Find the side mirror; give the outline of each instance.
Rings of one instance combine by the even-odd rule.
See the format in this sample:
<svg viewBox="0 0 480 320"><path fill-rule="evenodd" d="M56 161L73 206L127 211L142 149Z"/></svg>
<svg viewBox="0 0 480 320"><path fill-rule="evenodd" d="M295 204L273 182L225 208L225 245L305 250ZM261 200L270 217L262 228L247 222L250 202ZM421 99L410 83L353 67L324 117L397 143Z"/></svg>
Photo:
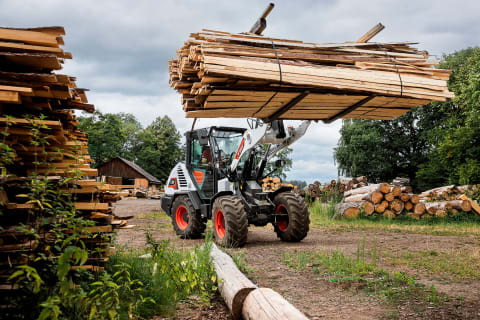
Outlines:
<svg viewBox="0 0 480 320"><path fill-rule="evenodd" d="M275 161L275 167L282 167L286 165L284 164L286 164L284 160L279 159Z"/></svg>

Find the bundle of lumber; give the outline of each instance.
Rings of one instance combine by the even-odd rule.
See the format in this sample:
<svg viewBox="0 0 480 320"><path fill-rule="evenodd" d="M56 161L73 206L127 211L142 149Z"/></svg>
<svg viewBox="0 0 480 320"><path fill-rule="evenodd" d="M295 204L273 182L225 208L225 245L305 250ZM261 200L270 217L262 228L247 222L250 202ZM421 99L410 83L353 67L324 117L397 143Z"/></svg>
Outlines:
<svg viewBox="0 0 480 320"><path fill-rule="evenodd" d="M390 120L399 117L414 107L427 104L432 101L443 101L454 96L445 85L450 75L450 70L434 69L435 62L430 60L428 53L412 47L413 42L401 42L383 43L367 42L371 37L362 38L355 42L317 44L293 40L270 38L249 33L238 34L211 30L194 33L177 52L177 57L169 61L170 86L182 94L182 104L188 118L206 118L223 117L236 118L253 117L265 119L321 119L327 122L340 118L360 118Z"/></svg>
<svg viewBox="0 0 480 320"><path fill-rule="evenodd" d="M281 182L281 179L278 177L267 177L262 180L262 188L263 192L269 192L278 190L279 188L284 186L294 188L294 190L297 190L297 186L293 186L295 185L289 183Z"/></svg>
<svg viewBox="0 0 480 320"><path fill-rule="evenodd" d="M73 267L100 271L108 259L108 252L113 229L126 226L127 221L113 215L112 205L119 197L112 185L96 182L97 170L90 167L87 136L78 129L78 122L72 109L94 112L94 106L88 103L84 89L77 88L73 77L53 72L61 69L65 59L71 59L72 55L62 50L64 30L62 26L30 29L12 29L0 28L0 130L3 134L0 143L2 148L0 188L0 285L5 284L7 279L15 270L16 266L30 263L29 259L41 251L47 255L51 254L47 246L55 231L49 220L66 233L70 232L56 216L49 215L42 205L24 196L32 193L32 181L45 180L52 182L63 181L60 189L66 198L73 199L75 215L92 222L81 230L86 246L97 253L90 256L85 265ZM34 237L31 230L36 230L40 237Z"/></svg>
<svg viewBox="0 0 480 320"><path fill-rule="evenodd" d="M432 189L421 194L414 194L411 187L407 186L399 187L401 186L385 183L379 183L356 189L345 192L343 202L337 205L338 216L348 218L359 218L362 212L365 216L378 215L393 219L401 215L405 215L415 219L426 218L434 216L439 217L445 217L449 215L454 215L460 212L475 213L480 214L480 207L474 208L479 205L459 190L467 190L467 186L458 187L454 186L449 186Z"/></svg>

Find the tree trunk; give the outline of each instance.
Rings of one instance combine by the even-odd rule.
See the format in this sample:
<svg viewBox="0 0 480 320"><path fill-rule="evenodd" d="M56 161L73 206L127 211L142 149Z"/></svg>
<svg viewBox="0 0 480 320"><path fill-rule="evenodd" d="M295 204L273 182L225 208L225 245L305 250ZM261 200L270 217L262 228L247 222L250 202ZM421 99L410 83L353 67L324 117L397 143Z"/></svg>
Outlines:
<svg viewBox="0 0 480 320"><path fill-rule="evenodd" d="M217 248L214 243L210 254L212 258L214 268L217 275L218 283L218 287L220 292L232 314L235 319L241 319L242 309L245 299L249 293L258 287L250 281L245 275L239 271L231 257L227 254Z"/></svg>
<svg viewBox="0 0 480 320"><path fill-rule="evenodd" d="M400 198L401 201L405 202L409 201L409 197L410 198L408 194L406 193L401 193L399 198Z"/></svg>
<svg viewBox="0 0 480 320"><path fill-rule="evenodd" d="M370 215L375 211L375 207L373 203L369 201L365 201L362 205L362 207L365 213L365 215L369 216Z"/></svg>
<svg viewBox="0 0 480 320"><path fill-rule="evenodd" d="M410 200L411 203L412 201L412 204L416 204L420 202L420 198L419 195L415 194L409 194Z"/></svg>
<svg viewBox="0 0 480 320"><path fill-rule="evenodd" d="M245 300L242 310L243 319L248 320L278 320L282 319L291 320L309 320L306 316L287 301L279 294L273 290L268 288L259 288L251 292L250 292Z"/></svg>
<svg viewBox="0 0 480 320"><path fill-rule="evenodd" d="M386 183L380 183L379 186L379 190L377 190L385 194L390 192L391 187L390 184Z"/></svg>
<svg viewBox="0 0 480 320"><path fill-rule="evenodd" d="M384 211L383 216L386 218L392 219L396 217L396 214L392 211L387 209L387 210Z"/></svg>
<svg viewBox="0 0 480 320"><path fill-rule="evenodd" d="M362 203L360 202L349 202L345 203L341 203L337 204L336 209L340 217L351 218L358 218L360 214Z"/></svg>
<svg viewBox="0 0 480 320"><path fill-rule="evenodd" d="M390 202L394 200L395 198L394 194L391 192L388 193L384 195L386 201Z"/></svg>
<svg viewBox="0 0 480 320"><path fill-rule="evenodd" d="M405 187L401 187L401 191L407 193L412 193L413 191L412 187L410 186L403 186Z"/></svg>
<svg viewBox="0 0 480 320"><path fill-rule="evenodd" d="M406 202L405 203L405 210L410 211L413 209L413 205L412 202L408 201Z"/></svg>
<svg viewBox="0 0 480 320"><path fill-rule="evenodd" d="M382 198L383 198L383 194L382 193L377 191L374 191L364 196L362 199L368 201L373 202L371 203L376 204L380 202L381 202Z"/></svg>
<svg viewBox="0 0 480 320"><path fill-rule="evenodd" d="M417 203L416 205L415 203L414 209L414 213L417 214L421 215L425 213L426 207L425 209L425 204L421 203Z"/></svg>
<svg viewBox="0 0 480 320"><path fill-rule="evenodd" d="M397 186L392 186L390 191L395 197L399 197L402 192L401 187Z"/></svg>
<svg viewBox="0 0 480 320"><path fill-rule="evenodd" d="M477 202L478 201L474 201L470 198L463 194L464 195L459 196L459 199L463 200L467 200L469 203L470 201L471 209L475 214L480 215L480 207Z"/></svg>
<svg viewBox="0 0 480 320"><path fill-rule="evenodd" d="M404 203L400 200L399 199L395 199L389 203L389 207L395 214L399 214L403 211L404 207Z"/></svg>
<svg viewBox="0 0 480 320"><path fill-rule="evenodd" d="M347 197L345 197L343 201L346 202L361 202L366 195L367 194L357 194Z"/></svg>

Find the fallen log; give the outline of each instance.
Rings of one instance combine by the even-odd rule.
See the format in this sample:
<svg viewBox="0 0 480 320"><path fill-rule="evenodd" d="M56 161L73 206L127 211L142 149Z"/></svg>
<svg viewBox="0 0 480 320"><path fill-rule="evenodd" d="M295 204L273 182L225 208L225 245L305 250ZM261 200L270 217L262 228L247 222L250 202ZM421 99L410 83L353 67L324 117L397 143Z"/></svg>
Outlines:
<svg viewBox="0 0 480 320"><path fill-rule="evenodd" d="M243 273L239 271L231 257L222 251L213 243L212 249L210 254L218 280L218 287L222 297L224 298L225 302L232 313L234 319L241 319L243 303L249 293L258 288L255 284L250 281Z"/></svg>
<svg viewBox="0 0 480 320"><path fill-rule="evenodd" d="M418 204L415 204L413 212L416 214L421 215L425 213L426 207L425 209L425 204L421 203L416 203Z"/></svg>
<svg viewBox="0 0 480 320"><path fill-rule="evenodd" d="M425 203L426 208L429 213L434 214L437 210L441 210L450 211L455 208L455 209L466 212L470 212L472 210L472 206L470 202L467 200L450 200L450 201L428 202Z"/></svg>
<svg viewBox="0 0 480 320"><path fill-rule="evenodd" d="M416 204L420 202L420 198L419 195L415 194L411 194L411 193L409 194L410 202L412 202L412 204Z"/></svg>
<svg viewBox="0 0 480 320"><path fill-rule="evenodd" d="M400 196L402 192L401 187L397 186L392 186L390 190L390 191L395 197L399 197Z"/></svg>
<svg viewBox="0 0 480 320"><path fill-rule="evenodd" d="M399 197L401 201L405 202L409 201L409 197L410 198L408 194L406 193L401 193Z"/></svg>
<svg viewBox="0 0 480 320"><path fill-rule="evenodd" d="M395 214L399 214L403 211L404 207L404 202L398 199L395 199L389 203L389 207Z"/></svg>
<svg viewBox="0 0 480 320"><path fill-rule="evenodd" d="M478 203L467 196L463 194L458 197L458 199L465 200L467 200L471 205L471 209L475 214L480 215L480 205L478 205Z"/></svg>
<svg viewBox="0 0 480 320"><path fill-rule="evenodd" d="M412 202L408 201L406 201L404 206L405 208L405 210L410 211L413 209L413 205Z"/></svg>
<svg viewBox="0 0 480 320"><path fill-rule="evenodd" d="M268 288L258 288L248 294L244 302L242 310L242 315L245 320L278 320L283 319L290 320L307 320L308 318L291 304L287 301L279 294L273 290Z"/></svg>
<svg viewBox="0 0 480 320"><path fill-rule="evenodd" d="M363 200L363 198L368 194L357 194L347 197L344 198L344 202L359 202Z"/></svg>
<svg viewBox="0 0 480 320"><path fill-rule="evenodd" d="M392 219L396 217L396 214L392 211L387 209L387 210L384 211L383 216L386 218Z"/></svg>
<svg viewBox="0 0 480 320"><path fill-rule="evenodd" d="M394 194L391 192L388 193L384 195L386 201L390 202L394 200L395 198Z"/></svg>
<svg viewBox="0 0 480 320"><path fill-rule="evenodd" d="M390 185L387 183L382 183L378 184L373 184L355 189L349 190L344 193L344 197L347 197L358 194L365 194L370 193L375 191L384 193L388 193L390 190Z"/></svg>

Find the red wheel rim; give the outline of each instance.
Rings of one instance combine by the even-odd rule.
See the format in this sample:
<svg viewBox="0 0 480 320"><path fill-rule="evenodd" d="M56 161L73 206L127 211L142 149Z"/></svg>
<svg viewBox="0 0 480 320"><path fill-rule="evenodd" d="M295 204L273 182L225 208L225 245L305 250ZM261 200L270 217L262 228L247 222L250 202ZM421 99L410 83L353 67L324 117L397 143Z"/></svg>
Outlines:
<svg viewBox="0 0 480 320"><path fill-rule="evenodd" d="M225 235L225 222L223 213L221 210L217 210L216 214L215 215L215 223L214 221L216 232L217 234L220 239L223 239Z"/></svg>
<svg viewBox="0 0 480 320"><path fill-rule="evenodd" d="M287 220L282 220L277 222L276 225L279 230L283 232L284 232L288 229L288 212L285 205L281 204L277 206L276 211L277 214L285 215L287 219Z"/></svg>
<svg viewBox="0 0 480 320"><path fill-rule="evenodd" d="M175 216L177 227L178 225L179 229L184 230L188 227L189 217L187 208L185 206L181 205L182 206L177 207Z"/></svg>

